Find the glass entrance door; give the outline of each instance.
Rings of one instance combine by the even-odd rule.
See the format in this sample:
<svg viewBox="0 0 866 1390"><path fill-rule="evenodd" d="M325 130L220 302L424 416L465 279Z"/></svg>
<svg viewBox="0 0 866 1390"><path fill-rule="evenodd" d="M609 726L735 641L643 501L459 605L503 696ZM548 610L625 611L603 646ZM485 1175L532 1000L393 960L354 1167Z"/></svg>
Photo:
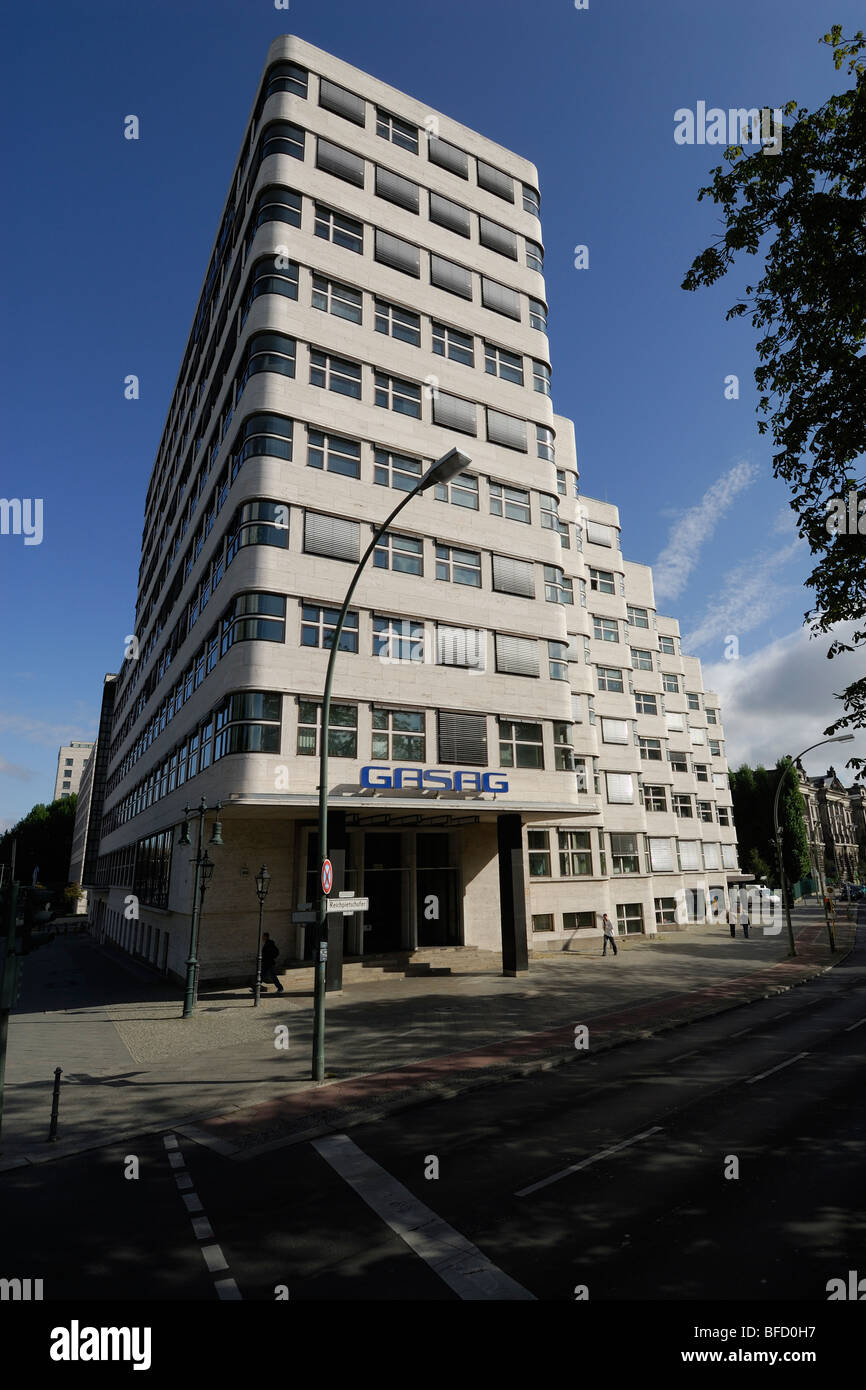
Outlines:
<svg viewBox="0 0 866 1390"><path fill-rule="evenodd" d="M416 837L416 872L417 938L419 946L434 946L460 944L460 934L458 870L450 865L450 837L444 833L419 832Z"/></svg>

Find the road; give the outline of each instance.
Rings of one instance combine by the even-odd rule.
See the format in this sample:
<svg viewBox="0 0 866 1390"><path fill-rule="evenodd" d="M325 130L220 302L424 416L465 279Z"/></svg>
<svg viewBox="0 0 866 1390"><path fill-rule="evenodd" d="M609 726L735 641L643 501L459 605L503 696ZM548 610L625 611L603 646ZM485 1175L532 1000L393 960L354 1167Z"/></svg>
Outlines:
<svg viewBox="0 0 866 1390"><path fill-rule="evenodd" d="M572 1300L581 1285L592 1300L826 1300L826 1283L864 1265L866 1206L862 1200L866 1112L862 1103L866 1053L866 934L861 929L855 951L841 967L795 990L595 1057L590 1047L556 1070L412 1109L332 1138L291 1145L238 1162L170 1133L48 1164L9 1171L0 1181L4 1274L44 1279L45 1299L456 1300L487 1298Z"/></svg>

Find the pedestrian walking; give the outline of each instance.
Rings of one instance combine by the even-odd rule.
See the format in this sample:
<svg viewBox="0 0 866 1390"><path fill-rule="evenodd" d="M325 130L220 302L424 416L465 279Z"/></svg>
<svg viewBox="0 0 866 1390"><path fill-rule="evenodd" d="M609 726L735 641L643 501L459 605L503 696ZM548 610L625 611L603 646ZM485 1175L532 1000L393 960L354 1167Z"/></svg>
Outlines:
<svg viewBox="0 0 866 1390"><path fill-rule="evenodd" d="M262 981L275 984L278 995L285 991L276 973L276 961L279 954L279 949L271 938L269 932L263 932L262 959Z"/></svg>
<svg viewBox="0 0 866 1390"><path fill-rule="evenodd" d="M742 923L743 935L746 940L749 936L750 919L748 909L744 909L741 918Z"/></svg>
<svg viewBox="0 0 866 1390"><path fill-rule="evenodd" d="M603 939L603 957L606 955L608 944L612 947L614 956L616 956L618 952L613 925L605 912L602 919Z"/></svg>
<svg viewBox="0 0 866 1390"><path fill-rule="evenodd" d="M730 932L730 935L732 939L736 937L737 916L738 916L737 910L732 908L729 912L728 916Z"/></svg>

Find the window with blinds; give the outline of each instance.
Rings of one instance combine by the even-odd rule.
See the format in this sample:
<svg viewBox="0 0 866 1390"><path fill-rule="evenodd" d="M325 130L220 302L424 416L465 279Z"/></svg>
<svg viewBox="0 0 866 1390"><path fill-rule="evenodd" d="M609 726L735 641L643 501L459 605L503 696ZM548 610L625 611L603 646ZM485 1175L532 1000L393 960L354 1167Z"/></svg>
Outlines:
<svg viewBox="0 0 866 1390"><path fill-rule="evenodd" d="M494 554L492 560L493 588L497 591L531 598L535 597L534 565L530 562L516 559L511 557Z"/></svg>
<svg viewBox="0 0 866 1390"><path fill-rule="evenodd" d="M499 673L512 674L529 677L538 677L540 672L537 641L503 634L496 634L495 641L496 669Z"/></svg>
<svg viewBox="0 0 866 1390"><path fill-rule="evenodd" d="M476 404L440 391L433 397L433 423L461 432L473 435L477 435Z"/></svg>
<svg viewBox="0 0 866 1390"><path fill-rule="evenodd" d="M468 179L468 154L452 144L437 137L431 136L428 140L427 148L429 161L438 165L463 178Z"/></svg>
<svg viewBox="0 0 866 1390"><path fill-rule="evenodd" d="M669 838L661 838L649 837L648 841L649 845L651 868L653 872L662 872L673 871L675 867L671 842Z"/></svg>
<svg viewBox="0 0 866 1390"><path fill-rule="evenodd" d="M500 283L482 276L482 302L485 307L519 321L521 316L520 303L520 296L516 291Z"/></svg>
<svg viewBox="0 0 866 1390"><path fill-rule="evenodd" d="M356 562L360 559L360 530L359 523L336 517L309 511L305 513L304 532L304 550L307 553Z"/></svg>
<svg viewBox="0 0 866 1390"><path fill-rule="evenodd" d="M352 92L322 77L319 86L319 105L361 126L365 125L365 115L366 105L364 99Z"/></svg>
<svg viewBox="0 0 866 1390"><path fill-rule="evenodd" d="M616 773L605 773L608 803L619 804L630 804L634 802L634 778L632 774Z"/></svg>
<svg viewBox="0 0 866 1390"><path fill-rule="evenodd" d="M484 633L478 630L438 625L436 631L436 659L438 665L484 670L485 660Z"/></svg>
<svg viewBox="0 0 866 1390"><path fill-rule="evenodd" d="M317 141L316 166L360 187L364 187L364 159L343 148L319 137Z"/></svg>
<svg viewBox="0 0 866 1390"><path fill-rule="evenodd" d="M524 420L488 408L486 412L487 424L487 436L490 441L523 452L527 452L527 426Z"/></svg>
<svg viewBox="0 0 866 1390"><path fill-rule="evenodd" d="M588 542L609 547L613 547L613 532L611 527L606 525L591 521L587 521L586 526L586 538Z"/></svg>
<svg viewBox="0 0 866 1390"><path fill-rule="evenodd" d="M699 871L701 868L700 841L693 841L679 840L678 846L680 866L683 871Z"/></svg>
<svg viewBox="0 0 866 1390"><path fill-rule="evenodd" d="M377 165L375 190L377 195L415 213L419 211L420 188L418 184L391 171Z"/></svg>
<svg viewBox="0 0 866 1390"><path fill-rule="evenodd" d="M420 252L418 247L378 228L375 235L375 260L418 278L420 274Z"/></svg>
<svg viewBox="0 0 866 1390"><path fill-rule="evenodd" d="M510 202L514 203L514 192L513 179L502 171L479 159L476 161L478 186Z"/></svg>
<svg viewBox="0 0 866 1390"><path fill-rule="evenodd" d="M471 228L469 210L464 207L441 195L431 192L430 196L429 211L430 220L455 232L465 237L469 237Z"/></svg>
<svg viewBox="0 0 866 1390"><path fill-rule="evenodd" d="M486 766L488 762L487 741L487 720L486 715L438 711L438 760L440 764L475 765Z"/></svg>
<svg viewBox="0 0 866 1390"><path fill-rule="evenodd" d="M479 238L482 245L517 261L518 255L517 237L515 233L508 228L481 216L479 222Z"/></svg>
<svg viewBox="0 0 866 1390"><path fill-rule="evenodd" d="M602 740L607 743L628 744L630 738L628 721L601 718Z"/></svg>
<svg viewBox="0 0 866 1390"><path fill-rule="evenodd" d="M431 254L430 261L430 274L431 284L471 301L472 298L472 279L471 272L466 268L440 256Z"/></svg>

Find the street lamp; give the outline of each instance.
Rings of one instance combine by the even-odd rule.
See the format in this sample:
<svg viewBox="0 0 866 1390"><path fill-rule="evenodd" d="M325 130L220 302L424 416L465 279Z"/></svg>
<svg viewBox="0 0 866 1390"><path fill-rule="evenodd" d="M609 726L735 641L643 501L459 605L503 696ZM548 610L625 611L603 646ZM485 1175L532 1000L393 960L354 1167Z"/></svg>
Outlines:
<svg viewBox="0 0 866 1390"><path fill-rule="evenodd" d="M195 813L189 806L184 806L185 820L177 843L182 846L190 846L189 822L192 814L198 814L198 830L196 854L190 862L195 865L192 918L185 986L185 993L182 1017L187 1018L192 1015L197 993L198 960L197 955L199 926L205 891L213 875L215 864L210 859L206 849L202 855L203 832L205 815L213 809L218 815L214 823L209 843L217 848L223 844L221 822L218 817L222 804L219 800L211 809L203 796Z"/></svg>
<svg viewBox="0 0 866 1390"><path fill-rule="evenodd" d="M254 989L254 1006L259 1006L261 990L263 908L270 886L270 875L266 866L262 865L255 878L256 890L259 903L257 956L256 965L256 975Z"/></svg>
<svg viewBox="0 0 866 1390"><path fill-rule="evenodd" d="M790 768L800 761L806 753L826 744L853 741L854 736L850 733L819 741L805 749L785 767L782 769L775 792L773 811L774 829L779 865L782 895L784 904L791 956L797 956L791 918L790 897L786 890L786 877L783 858L781 830L778 818L778 807L782 786ZM835 945L830 926L829 916L827 916L827 927L831 950L835 952Z"/></svg>
<svg viewBox="0 0 866 1390"><path fill-rule="evenodd" d="M324 1081L324 1041L327 941L327 894L322 883L322 872L327 855L328 772L328 739L331 696L335 663L345 619L351 599L363 569L379 540L393 521L414 496L437 484L445 483L471 466L471 458L457 449L452 449L435 463L406 495L376 530L355 571L347 590L333 635L326 675L321 712L320 737L318 827L320 870L314 969L314 1009L312 1079L318 1082Z"/></svg>

